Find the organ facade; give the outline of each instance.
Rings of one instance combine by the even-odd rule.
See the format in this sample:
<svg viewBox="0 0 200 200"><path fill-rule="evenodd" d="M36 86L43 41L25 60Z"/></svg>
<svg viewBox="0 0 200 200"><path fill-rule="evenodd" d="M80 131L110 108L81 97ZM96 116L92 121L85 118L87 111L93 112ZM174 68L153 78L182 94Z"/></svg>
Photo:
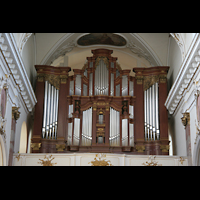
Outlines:
<svg viewBox="0 0 200 200"><path fill-rule="evenodd" d="M141 154L168 155L169 146L168 133L168 118L167 111L164 105L167 95L167 74L169 67L133 68L134 76L130 75L131 70L122 70L117 61L118 57L112 57L113 50L103 49L92 50L93 56L87 57L87 61L84 65L82 69L73 69L74 75L69 77L70 67L57 67L42 65L36 65L37 75L36 91L37 103L35 107L34 122L31 148L33 153L49 153L88 152L104 153L105 152L135 154Z"/></svg>

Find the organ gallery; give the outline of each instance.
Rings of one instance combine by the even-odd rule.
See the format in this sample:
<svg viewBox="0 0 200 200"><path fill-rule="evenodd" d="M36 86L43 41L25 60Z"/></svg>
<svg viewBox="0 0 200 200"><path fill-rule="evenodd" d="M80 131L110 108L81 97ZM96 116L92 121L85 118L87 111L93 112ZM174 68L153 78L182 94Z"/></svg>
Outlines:
<svg viewBox="0 0 200 200"><path fill-rule="evenodd" d="M44 65L36 65L37 75L36 91L37 103L35 107L33 134L31 147L33 153L58 153L81 152L114 153L168 155L169 148L168 131L168 116L166 108L164 104L167 97L167 74L169 67L158 66L149 68L133 68L134 76L130 75L131 70L122 70L118 62L118 57L112 57L113 50L103 49L92 50L93 57L86 57L87 62L83 65L82 69L73 69L74 75L70 76L71 67L56 67Z"/></svg>

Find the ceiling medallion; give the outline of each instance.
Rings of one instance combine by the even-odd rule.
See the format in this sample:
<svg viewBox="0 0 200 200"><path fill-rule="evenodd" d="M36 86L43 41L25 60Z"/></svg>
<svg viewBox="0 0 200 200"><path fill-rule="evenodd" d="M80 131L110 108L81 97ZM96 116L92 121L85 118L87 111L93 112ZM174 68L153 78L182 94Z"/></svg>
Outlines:
<svg viewBox="0 0 200 200"><path fill-rule="evenodd" d="M108 45L121 47L126 45L127 43L125 39L121 36L113 33L90 33L88 34L83 36L78 39L77 44L81 46L101 45Z"/></svg>

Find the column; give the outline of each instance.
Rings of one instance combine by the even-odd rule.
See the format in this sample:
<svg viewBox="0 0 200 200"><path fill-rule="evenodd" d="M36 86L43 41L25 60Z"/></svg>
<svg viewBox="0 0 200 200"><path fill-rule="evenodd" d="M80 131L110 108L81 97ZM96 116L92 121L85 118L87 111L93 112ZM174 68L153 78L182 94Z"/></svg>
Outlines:
<svg viewBox="0 0 200 200"><path fill-rule="evenodd" d="M10 144L9 155L9 159L8 166L12 166L13 157L14 149L14 143L16 126L16 122L19 118L20 116L20 112L17 110L20 108L16 107L12 107L12 116L11 129Z"/></svg>
<svg viewBox="0 0 200 200"><path fill-rule="evenodd" d="M143 76L139 75L135 77L134 84L134 91L136 98L136 100L134 108L134 115L135 119L134 128L134 137L136 150L138 153L139 154L144 154L145 149L144 140L144 99L143 82Z"/></svg>
<svg viewBox="0 0 200 200"><path fill-rule="evenodd" d="M164 106L167 96L167 75L165 74L166 75L162 74L164 75L160 75L159 88L159 108L160 132L160 141L161 143L160 148L162 151L162 155L169 155L169 147L168 130L168 113L166 108L165 105Z"/></svg>
<svg viewBox="0 0 200 200"><path fill-rule="evenodd" d="M184 114L183 112L183 117L181 118L182 122L185 127L186 141L186 147L187 151L188 161L189 166L193 165L192 164L192 160L191 149L191 138L190 134L191 136L190 129L190 114L189 112L185 112Z"/></svg>
<svg viewBox="0 0 200 200"><path fill-rule="evenodd" d="M67 121L68 115L68 109L69 105L68 104L67 97L69 94L69 85L66 83L70 83L66 80L68 80L68 71L70 71L70 68L68 67L64 67L60 68L60 86L59 91L58 110L58 121L57 138L57 142L56 146L57 152L63 152L65 148L66 136L65 136L68 129L66 129L68 124L68 119Z"/></svg>
<svg viewBox="0 0 200 200"><path fill-rule="evenodd" d="M37 78L36 87L36 91L35 93L37 101L35 108L34 119L33 129L32 142L31 146L32 148L32 153L38 153L40 152L42 133L43 117L44 101L45 85L44 74L42 74L38 73Z"/></svg>

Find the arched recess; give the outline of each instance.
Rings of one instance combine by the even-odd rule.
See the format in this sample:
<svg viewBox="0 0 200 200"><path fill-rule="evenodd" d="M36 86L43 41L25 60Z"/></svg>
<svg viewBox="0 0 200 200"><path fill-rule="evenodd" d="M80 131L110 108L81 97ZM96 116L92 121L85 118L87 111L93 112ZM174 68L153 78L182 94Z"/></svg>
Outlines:
<svg viewBox="0 0 200 200"><path fill-rule="evenodd" d="M195 143L193 154L194 152L193 161L193 166L200 166L200 135L198 135L196 139L196 143L195 141L196 145Z"/></svg>
<svg viewBox="0 0 200 200"><path fill-rule="evenodd" d="M2 136L0 134L0 166L6 166L6 153L4 144Z"/></svg>
<svg viewBox="0 0 200 200"><path fill-rule="evenodd" d="M19 154L20 153L26 153L27 149L27 126L25 120L22 124L20 138Z"/></svg>

